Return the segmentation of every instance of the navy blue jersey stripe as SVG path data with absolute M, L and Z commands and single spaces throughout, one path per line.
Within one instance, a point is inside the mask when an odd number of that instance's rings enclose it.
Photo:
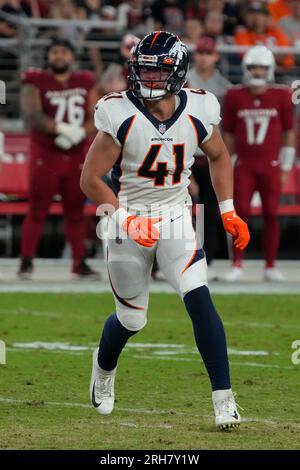
M 133 120 L 134 119 L 136 115 L 133 115 L 126 119 L 120 126 L 117 133 L 117 138 L 123 147 L 126 137 L 127 133 L 129 130 Z
M 120 190 L 120 179 L 122 175 L 121 163 L 123 155 L 121 154 L 117 161 L 113 167 L 111 173 L 111 178 L 112 188 L 114 192 L 116 195 L 117 196 Z
M 198 145 L 200 145 L 206 137 L 208 134 L 208 133 L 205 127 L 201 121 L 195 117 L 191 115 L 188 115 L 190 119 L 191 120 L 196 132 L 198 141 Z

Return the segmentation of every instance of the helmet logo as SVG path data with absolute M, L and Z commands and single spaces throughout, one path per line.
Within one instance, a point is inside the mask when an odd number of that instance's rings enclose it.
M 162 63 L 165 64 L 169 65 L 174 64 L 175 61 L 173 61 L 175 60 L 169 57 L 165 57 Z
M 162 134 L 164 134 L 166 131 L 166 125 L 164 123 L 160 123 L 158 127 L 159 132 Z

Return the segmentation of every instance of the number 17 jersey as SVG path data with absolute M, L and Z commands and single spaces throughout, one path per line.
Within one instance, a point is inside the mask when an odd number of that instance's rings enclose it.
M 105 96 L 97 103 L 95 110 L 95 124 L 96 128 L 111 135 L 120 148 L 120 156 L 112 170 L 112 182 L 121 204 L 131 211 L 144 210 L 154 212 L 159 211 L 161 207 L 169 207 L 183 205 L 188 199 L 188 190 L 190 171 L 197 148 L 211 137 L 213 126 L 220 123 L 220 106 L 217 99 L 212 93 L 202 90 L 182 89 L 176 97 L 177 105 L 174 113 L 170 119 L 163 121 L 158 120 L 150 113 L 139 99 L 129 90 L 119 93 L 112 93 Z
M 225 97 L 223 111 L 223 130 L 234 135 L 236 151 L 238 158 L 238 164 L 246 165 L 259 171 L 278 165 L 282 138 L 282 133 L 293 128 L 293 114 L 292 99 L 290 91 L 287 86 L 279 85 L 270 85 L 263 94 L 253 95 L 247 87 L 239 85 L 229 89 Z

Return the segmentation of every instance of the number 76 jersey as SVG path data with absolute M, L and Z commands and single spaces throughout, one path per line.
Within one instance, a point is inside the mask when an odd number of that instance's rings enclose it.
M 97 103 L 95 110 L 95 125 L 97 129 L 111 135 L 120 148 L 120 156 L 112 171 L 112 181 L 120 203 L 132 211 L 145 209 L 154 212 L 165 206 L 169 208 L 173 206 L 182 205 L 187 201 L 190 169 L 194 161 L 194 155 L 199 145 L 207 141 L 211 137 L 213 126 L 220 123 L 220 106 L 217 99 L 212 93 L 201 90 L 182 89 L 176 97 L 177 107 L 172 117 L 165 121 L 158 120 L 145 108 L 142 102 L 129 90 L 121 93 L 112 93 L 105 96 Z

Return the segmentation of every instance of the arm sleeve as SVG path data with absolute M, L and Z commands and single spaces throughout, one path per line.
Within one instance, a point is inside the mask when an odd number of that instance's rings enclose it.
M 117 144 L 121 146 L 120 142 L 117 138 L 117 130 L 107 110 L 103 100 L 101 100 L 103 99 L 99 100 L 95 107 L 94 119 L 95 127 L 99 130 L 108 134 L 112 137 Z
M 293 129 L 294 123 L 294 116 L 292 100 L 291 94 L 288 88 L 284 90 L 282 90 L 281 109 L 281 118 L 283 130 L 286 131 Z

